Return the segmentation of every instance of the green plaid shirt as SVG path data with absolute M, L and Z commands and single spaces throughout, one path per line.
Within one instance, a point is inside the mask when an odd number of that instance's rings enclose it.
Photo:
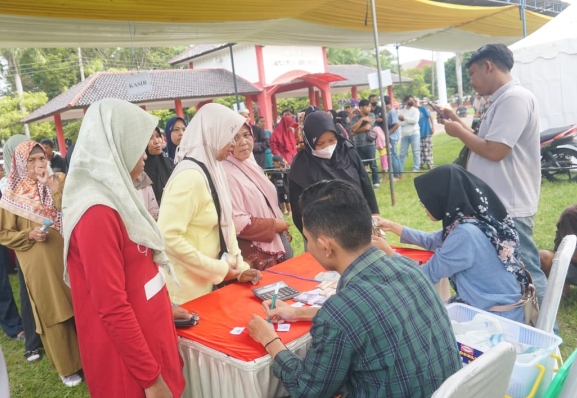
M 292 397 L 330 397 L 344 388 L 354 397 L 402 397 L 407 398 L 430 397 L 443 381 L 461 368 L 461 362 L 451 325 L 444 307 L 431 283 L 415 263 L 403 257 L 388 258 L 381 250 L 371 247 L 351 264 L 342 275 L 337 288 L 337 294 L 328 299 L 313 319 L 310 333 L 313 339 L 304 360 L 288 350 L 281 351 L 275 358 L 273 368 L 275 376 L 280 379 Z

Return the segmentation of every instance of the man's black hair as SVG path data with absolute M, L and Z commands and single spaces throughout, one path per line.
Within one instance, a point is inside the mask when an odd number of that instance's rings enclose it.
M 292 115 L 293 114 L 292 110 L 287 108 L 288 109 L 285 109 L 280 113 L 283 114 L 285 113 L 288 112 Z
M 365 198 L 357 186 L 349 182 L 341 180 L 325 180 L 313 184 L 303 191 L 299 199 L 300 206 L 302 210 L 303 225 L 314 239 L 324 234 L 334 239 L 340 247 L 348 251 L 353 251 L 365 247 L 371 243 L 372 227 L 371 213 Z
M 377 98 L 378 98 L 378 95 L 374 94 L 372 94 L 368 96 L 370 102 L 370 99 L 374 97 Z
M 259 121 L 265 117 L 262 116 L 258 116 L 257 118 L 256 116 L 255 123 L 259 124 L 258 123 Z
M 366 106 L 370 105 L 370 103 L 368 99 L 361 99 L 359 103 L 359 107 Z
M 411 99 L 412 98 L 414 97 L 412 95 L 408 95 L 404 97 L 403 102 L 404 103 L 405 103 Z
M 390 105 L 391 103 L 390 97 L 387 95 L 384 96 L 384 101 L 385 105 Z
M 512 68 L 514 64 L 514 59 L 513 54 L 509 48 L 502 44 L 489 44 L 483 46 L 473 53 L 467 62 L 466 61 L 465 66 L 468 70 L 473 63 L 480 64 L 486 61 L 489 61 L 496 65 L 499 69 L 505 72 L 509 72 Z
M 46 138 L 44 140 L 43 138 L 40 142 L 41 145 L 47 145 L 51 147 L 52 148 L 54 148 L 55 144 L 53 140 Z

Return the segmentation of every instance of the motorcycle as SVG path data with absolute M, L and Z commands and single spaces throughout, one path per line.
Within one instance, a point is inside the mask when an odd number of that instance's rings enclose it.
M 543 177 L 550 181 L 558 182 L 567 181 L 577 181 L 577 143 L 573 140 L 577 134 L 577 124 L 573 125 L 545 130 L 540 134 L 541 156 L 541 172 Z

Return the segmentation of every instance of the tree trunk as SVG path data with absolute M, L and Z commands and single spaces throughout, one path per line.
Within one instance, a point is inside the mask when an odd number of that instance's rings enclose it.
M 8 59 L 9 66 L 13 67 L 14 71 L 14 76 L 16 88 L 18 94 L 19 100 L 19 107 L 22 112 L 26 113 L 27 111 L 23 103 L 23 87 L 21 79 L 19 72 L 19 67 L 16 61 L 12 55 Z M 24 128 L 26 137 L 30 138 L 30 133 L 28 124 L 24 124 Z

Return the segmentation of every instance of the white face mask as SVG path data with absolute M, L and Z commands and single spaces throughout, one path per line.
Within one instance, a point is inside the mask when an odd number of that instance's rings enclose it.
M 336 148 L 337 144 L 333 144 L 333 145 L 328 146 L 320 150 L 312 150 L 312 154 L 317 157 L 325 159 L 330 159 L 332 156 Z

